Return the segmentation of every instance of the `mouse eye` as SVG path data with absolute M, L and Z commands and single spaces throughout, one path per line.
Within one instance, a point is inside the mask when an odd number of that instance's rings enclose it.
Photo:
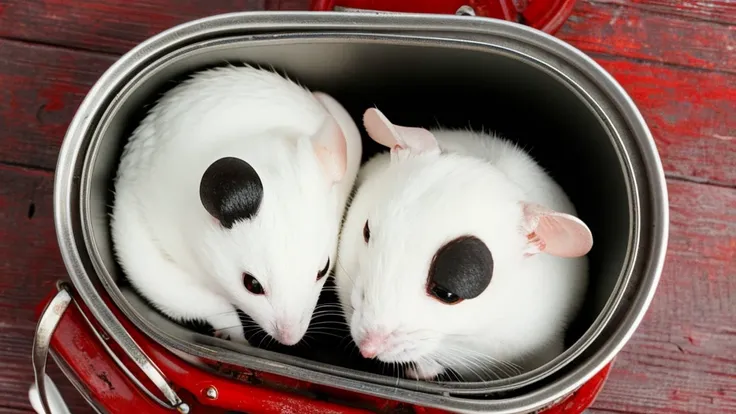
M 435 283 L 432 283 L 428 285 L 427 293 L 436 299 L 445 304 L 455 304 L 460 303 L 463 299 L 457 295 L 442 287 Z
M 365 242 L 368 243 L 370 239 L 370 230 L 368 222 L 368 220 L 366 220 L 363 230 L 363 237 Z
M 260 295 L 265 294 L 263 287 L 257 279 L 248 273 L 243 273 L 243 283 L 246 289 L 252 293 L 256 295 Z
M 316 279 L 317 281 L 321 280 L 324 276 L 326 276 L 329 270 L 330 265 L 330 261 L 329 256 L 326 264 L 324 268 L 317 273 L 317 277 Z

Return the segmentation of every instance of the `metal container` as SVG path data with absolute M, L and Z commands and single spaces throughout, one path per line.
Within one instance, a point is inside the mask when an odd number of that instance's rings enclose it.
M 383 11 L 388 12 L 402 12 L 464 15 L 485 17 L 516 22 L 552 34 L 558 30 L 572 13 L 576 0 L 403 0 L 399 1 L 393 0 L 310 0 L 310 10 L 317 11 L 346 11 L 369 12 Z
M 87 358 L 107 356 L 121 383 L 156 406 L 187 412 L 198 404 L 258 413 L 283 412 L 290 403 L 299 412 L 376 412 L 377 408 L 418 412 L 464 412 L 526 413 L 570 403 L 573 392 L 584 388 L 590 405 L 613 359 L 638 326 L 654 294 L 664 260 L 668 230 L 667 194 L 662 167 L 652 138 L 640 114 L 623 89 L 602 68 L 579 51 L 547 34 L 512 23 L 475 17 L 404 14 L 261 12 L 220 15 L 177 26 L 141 44 L 114 64 L 93 87 L 79 109 L 65 137 L 56 172 L 55 218 L 60 248 L 74 287 L 64 286 L 42 314 L 34 347 L 34 362 L 40 387 L 47 348 L 93 402 L 112 397 L 90 385 L 94 376 L 80 367 Z M 514 378 L 483 382 L 425 382 L 405 380 L 255 348 L 241 346 L 187 330 L 154 313 L 138 296 L 117 286 L 120 269 L 113 258 L 108 223 L 111 182 L 124 141 L 156 95 L 189 72 L 227 62 L 245 62 L 273 66 L 311 88 L 325 91 L 339 99 L 357 120 L 364 109 L 374 104 L 399 116 L 399 124 L 485 127 L 521 143 L 563 185 L 597 240 L 590 254 L 591 283 L 584 308 L 568 335 L 568 350 L 541 368 Z M 286 402 L 280 408 L 263 408 L 264 394 L 244 407 L 242 396 L 266 390 Z M 74 352 L 80 335 L 101 343 L 100 349 Z M 119 412 L 117 406 L 97 407 L 103 412 Z M 208 389 L 216 383 L 230 392 L 214 391 Z

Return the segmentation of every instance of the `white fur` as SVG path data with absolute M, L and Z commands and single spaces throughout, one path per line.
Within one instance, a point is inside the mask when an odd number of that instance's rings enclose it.
M 443 154 L 429 153 L 391 159 L 387 153 L 377 155 L 366 163 L 359 174 L 356 193 L 347 214 L 340 241 L 336 279 L 340 299 L 355 342 L 359 344 L 368 330 L 381 329 L 391 333 L 385 347 L 376 357 L 385 362 L 415 362 L 406 372 L 411 377 L 429 379 L 451 368 L 465 379 L 508 377 L 543 365 L 563 351 L 563 333 L 582 302 L 587 285 L 587 258 L 565 259 L 543 254 L 524 257 L 527 240 L 521 228 L 523 214 L 518 202 L 535 202 L 564 213 L 575 214 L 575 209 L 563 191 L 528 154 L 506 141 L 490 135 L 463 131 L 434 130 Z M 466 234 L 475 235 L 489 247 L 494 259 L 493 277 L 487 289 L 478 297 L 453 305 L 444 304 L 426 294 L 428 271 L 433 256 L 444 243 Z M 371 239 L 364 243 L 363 230 L 368 219 Z
M 316 276 L 330 258 L 334 266 L 338 230 L 345 204 L 358 170 L 362 149 L 357 126 L 339 103 L 324 95 L 319 99 L 302 87 L 271 72 L 254 68 L 225 67 L 201 72 L 164 95 L 133 134 L 124 150 L 115 185 L 116 197 L 111 225 L 116 254 L 133 286 L 163 312 L 174 319 L 202 319 L 212 324 L 220 335 L 246 341 L 235 307 L 251 316 L 268 334 L 274 336 L 277 320 L 292 325 L 292 335 L 300 339 L 306 330 L 325 278 L 317 283 Z M 206 212 L 199 198 L 199 185 L 203 173 L 212 162 L 224 156 L 238 157 L 252 164 L 263 184 L 263 199 L 258 214 L 250 220 L 236 223 L 231 230 L 224 229 Z M 325 178 L 309 139 L 326 119 L 325 106 L 339 123 L 347 142 L 347 169 L 342 180 L 333 186 Z M 243 287 L 242 273 L 246 271 L 256 277 L 266 290 L 266 295 L 253 295 Z

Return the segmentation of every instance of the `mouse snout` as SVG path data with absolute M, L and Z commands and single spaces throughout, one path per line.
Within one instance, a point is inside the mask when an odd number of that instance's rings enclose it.
M 284 345 L 293 345 L 299 342 L 302 336 L 299 331 L 299 324 L 290 320 L 286 319 L 281 319 L 275 322 L 275 339 L 279 342 Z
M 390 335 L 384 331 L 368 331 L 358 345 L 361 355 L 366 358 L 374 358 L 385 349 Z

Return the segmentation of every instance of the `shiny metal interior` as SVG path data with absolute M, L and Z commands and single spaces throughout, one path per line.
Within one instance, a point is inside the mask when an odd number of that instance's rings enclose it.
M 444 17 L 404 15 L 380 16 L 328 13 L 318 16 L 300 13 L 244 13 L 214 17 L 186 25 L 158 36 L 125 56 L 100 80 L 81 107 L 67 135 L 57 171 L 56 218 L 62 252 L 77 290 L 114 337 L 119 327 L 100 303 L 98 291 L 104 289 L 128 317 L 153 339 L 173 349 L 194 355 L 410 402 L 471 412 L 481 409 L 515 412 L 540 406 L 579 386 L 613 357 L 635 329 L 653 294 L 661 269 L 667 229 L 667 202 L 661 167 L 648 130 L 628 97 L 604 71 L 577 51 L 544 34 L 509 23 L 470 17 Z M 585 306 L 568 335 L 568 349 L 562 356 L 535 371 L 511 379 L 471 383 L 413 381 L 262 349 L 243 347 L 188 330 L 161 317 L 129 291 L 124 295 L 116 283 L 120 275 L 111 250 L 108 223 L 111 182 L 122 146 L 149 104 L 175 81 L 200 68 L 243 62 L 273 67 L 313 89 L 323 90 L 338 98 L 358 121 L 364 109 L 375 104 L 400 124 L 482 128 L 500 133 L 526 147 L 566 190 L 595 236 L 595 245 L 591 253 L 591 282 Z M 377 149 L 375 145 L 365 146 L 366 157 Z

